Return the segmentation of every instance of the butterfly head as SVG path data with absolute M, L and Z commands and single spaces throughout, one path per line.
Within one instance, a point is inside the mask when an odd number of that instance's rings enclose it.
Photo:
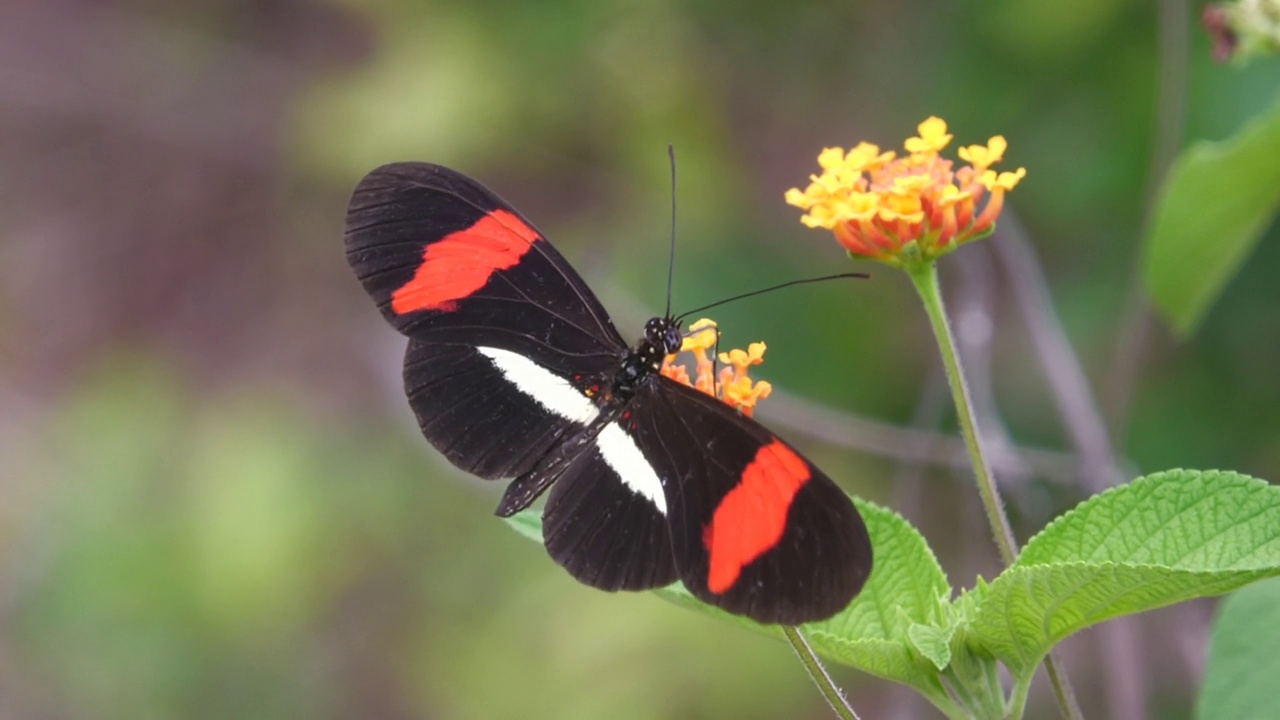
M 680 321 L 672 318 L 656 317 L 651 319 L 646 323 L 644 331 L 644 344 L 653 347 L 661 357 L 679 352 L 683 343 L 683 338 L 680 327 Z

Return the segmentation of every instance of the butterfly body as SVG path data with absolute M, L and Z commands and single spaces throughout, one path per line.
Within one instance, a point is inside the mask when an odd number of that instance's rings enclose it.
M 764 427 L 718 400 L 660 374 L 662 358 L 680 349 L 680 322 L 670 317 L 651 318 L 634 348 L 627 345 L 586 283 L 531 224 L 484 186 L 450 169 L 422 163 L 398 163 L 374 170 L 357 186 L 348 210 L 346 240 L 348 262 L 387 320 L 409 338 L 404 367 L 405 390 L 424 436 L 457 467 L 485 479 L 512 479 L 496 511 L 502 517 L 521 511 L 549 490 L 543 514 L 544 544 L 552 558 L 583 583 L 606 590 L 644 590 L 681 580 L 695 597 L 760 622 L 792 624 L 829 617 L 849 603 L 871 572 L 871 551 L 864 524 L 848 498 L 820 470 Z

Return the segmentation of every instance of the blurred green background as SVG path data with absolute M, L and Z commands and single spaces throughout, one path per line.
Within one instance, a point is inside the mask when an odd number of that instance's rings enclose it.
M 932 113 L 948 119 L 960 145 L 1008 136 L 1007 166 L 1029 168 L 997 237 L 948 258 L 943 275 L 992 440 L 1006 448 L 1011 507 L 1022 539 L 1097 486 L 1082 468 L 1048 384 L 998 247 L 1012 228 L 1037 251 L 1061 322 L 1109 419 L 1126 475 L 1184 465 L 1280 478 L 1279 240 L 1275 227 L 1188 343 L 1127 312 L 1149 196 L 1162 164 L 1159 144 L 1225 136 L 1274 100 L 1280 68 L 1274 58 L 1242 69 L 1213 64 L 1195 4 L 1114 0 L 872 3 L 698 0 L 637 2 L 193 0 L 0 0 L 0 718 L 826 718 L 828 712 L 785 646 L 644 596 L 614 596 L 579 587 L 532 544 L 490 516 L 500 490 L 448 467 L 419 436 L 398 385 L 403 340 L 385 326 L 345 265 L 340 237 L 348 193 L 363 173 L 388 160 L 433 160 L 482 179 L 533 219 L 594 285 L 627 337 L 664 301 L 669 205 L 667 142 L 678 150 L 680 220 L 674 303 L 677 310 L 783 280 L 853 268 L 827 235 L 802 228 L 782 193 L 806 182 L 820 147 L 868 140 L 894 148 Z M 807 451 L 849 491 L 896 508 L 923 529 L 957 586 L 999 569 L 966 472 L 942 461 L 936 430 L 950 430 L 929 329 L 905 278 L 884 268 L 870 280 L 788 290 L 716 311 L 728 345 L 767 340 L 769 361 L 756 374 L 787 393 L 758 414 Z M 1088 716 L 1105 716 L 1124 706 L 1118 677 L 1152 717 L 1189 718 L 1206 648 L 1207 604 L 1167 609 L 1129 627 L 1138 666 L 1115 671 L 1099 632 L 1068 641 L 1065 656 Z M 834 668 L 864 717 L 932 717 L 930 708 L 888 683 Z M 1033 700 L 1033 717 L 1054 712 L 1044 686 Z M 1134 334 L 1145 337 L 1131 366 L 1122 359 Z

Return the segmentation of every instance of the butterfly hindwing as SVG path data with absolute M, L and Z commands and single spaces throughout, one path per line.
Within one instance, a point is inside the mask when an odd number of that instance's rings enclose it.
M 543 515 L 544 541 L 550 556 L 582 583 L 605 590 L 645 590 L 670 584 L 677 578 L 665 513 L 665 503 L 658 479 L 636 450 L 634 459 L 619 453 L 612 443 L 633 443 L 617 425 L 605 429 L 596 444 L 578 456 L 552 487 Z M 647 493 L 636 490 L 638 484 L 651 485 L 653 490 Z M 622 473 L 632 476 L 624 481 Z
M 705 602 L 764 623 L 795 624 L 825 618 L 844 608 L 859 591 L 871 572 L 871 548 L 865 525 L 847 495 L 807 459 L 754 420 L 747 418 L 717 399 L 663 377 L 655 377 L 641 387 L 630 407 L 633 411 L 628 429 L 664 484 L 673 553 L 681 580 L 690 591 Z
M 347 261 L 390 323 L 404 334 L 423 341 L 491 346 L 519 353 L 563 374 L 599 372 L 612 368 L 625 344 L 602 307 L 581 278 L 547 240 L 516 211 L 481 184 L 453 170 L 425 163 L 395 163 L 373 170 L 357 185 L 348 208 L 345 239 Z
M 595 405 L 567 382 L 511 352 L 492 348 L 430 343 L 410 339 L 405 365 L 405 388 L 423 433 L 454 465 L 483 478 L 508 478 L 522 475 L 578 434 L 593 426 L 602 428 L 556 477 L 544 513 L 544 541 L 549 554 L 581 582 L 605 590 L 644 590 L 669 584 L 677 579 L 665 513 L 665 499 L 660 481 L 631 438 L 613 421 L 601 418 Z

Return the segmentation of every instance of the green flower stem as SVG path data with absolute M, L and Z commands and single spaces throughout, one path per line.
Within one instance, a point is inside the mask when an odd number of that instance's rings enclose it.
M 1017 542 L 1000 500 L 998 490 L 980 441 L 973 406 L 964 377 L 954 339 L 946 314 L 938 282 L 936 263 L 930 259 L 904 268 L 913 281 L 930 321 L 940 350 L 966 446 L 974 469 L 978 491 L 994 537 L 1005 565 L 1011 565 L 1016 559 L 1019 551 Z M 1046 665 L 1063 718 L 1083 719 L 1068 679 L 1052 652 L 1046 659 Z M 1025 703 L 1025 698 L 1020 701 L 1015 697 L 1015 704 Z
M 1012 705 L 1009 716 L 1011 718 L 1020 718 L 1024 715 L 1027 700 L 1029 695 L 1030 685 L 1034 675 L 1033 673 L 1027 673 L 1024 677 L 1016 678 L 1012 694 Z
M 928 314 L 941 353 L 964 439 L 974 470 L 981 500 L 1005 566 L 1011 565 L 1016 559 L 1019 551 L 1016 539 L 1002 506 L 994 479 L 979 440 L 973 406 L 962 370 L 954 339 L 946 314 L 938 283 L 936 263 L 928 261 L 908 270 Z
M 860 720 L 832 679 L 807 641 L 796 626 L 782 626 L 783 633 L 813 681 L 832 709 L 836 716 L 844 720 Z

